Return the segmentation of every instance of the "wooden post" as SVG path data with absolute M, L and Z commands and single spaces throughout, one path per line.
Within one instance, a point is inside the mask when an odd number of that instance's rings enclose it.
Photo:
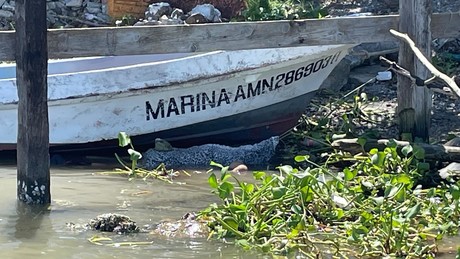
M 432 100 L 432 92 L 424 86 L 414 86 L 409 79 L 402 76 L 398 76 L 398 110 L 400 135 L 407 133 L 411 133 L 412 139 L 419 138 L 425 141 L 429 140 L 430 117 Z M 431 24 L 432 4 L 432 0 L 405 0 L 400 2 L 400 14 L 399 31 L 403 33 L 407 33 L 426 57 L 430 60 L 431 50 L 430 46 L 431 42 L 431 32 L 430 28 Z M 429 72 L 417 59 L 407 43 L 401 42 L 399 54 L 399 64 L 413 74 L 424 80 L 428 78 Z
M 49 130 L 47 96 L 47 67 L 48 59 L 47 40 L 46 1 L 28 0 L 16 0 L 16 72 L 18 95 L 19 99 L 18 108 L 17 167 L 17 191 L 18 199 L 28 204 L 45 204 L 50 203 L 50 179 L 49 144 Z

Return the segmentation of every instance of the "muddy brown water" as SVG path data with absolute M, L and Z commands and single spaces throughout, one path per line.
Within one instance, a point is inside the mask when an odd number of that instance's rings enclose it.
M 119 213 L 131 217 L 140 227 L 153 226 L 161 221 L 178 219 L 187 212 L 197 211 L 216 201 L 208 186 L 206 173 L 193 173 L 192 177 L 185 177 L 178 179 L 186 185 L 172 185 L 156 181 L 145 182 L 141 180 L 128 181 L 126 178 L 118 176 L 106 176 L 95 173 L 107 170 L 107 167 L 76 167 L 52 168 L 51 175 L 52 204 L 47 212 L 24 212 L 23 206 L 19 206 L 16 200 L 16 167 L 12 165 L 0 165 L 0 258 L 141 258 L 252 258 L 260 256 L 235 249 L 233 244 L 225 244 L 219 241 L 208 241 L 204 238 L 168 238 L 161 236 L 143 233 L 128 235 L 121 235 L 91 231 L 73 230 L 67 227 L 66 223 L 84 224 L 99 214 L 108 213 Z M 109 237 L 115 242 L 152 242 L 152 244 L 127 247 L 100 246 L 92 244 L 87 240 L 96 235 Z
M 220 241 L 208 241 L 204 238 L 172 238 L 142 233 L 127 235 L 121 235 L 69 228 L 66 223 L 84 224 L 101 213 L 117 213 L 129 216 L 141 227 L 153 226 L 161 221 L 178 219 L 186 213 L 203 209 L 210 204 L 218 201 L 210 191 L 207 182 L 207 175 L 203 169 L 200 174 L 192 171 L 192 177 L 182 176 L 178 181 L 187 183 L 183 185 L 172 185 L 156 181 L 128 180 L 124 177 L 102 175 L 98 173 L 117 167 L 96 166 L 51 168 L 52 204 L 46 212 L 26 211 L 16 200 L 16 167 L 12 165 L 0 165 L 0 184 L 1 188 L 0 203 L 0 258 L 22 259 L 31 258 L 163 258 L 270 258 L 256 252 L 249 252 L 238 249 L 232 244 L 226 244 Z M 113 247 L 108 245 L 101 246 L 90 243 L 88 239 L 96 235 L 111 238 L 114 243 L 129 242 L 153 242 L 147 245 Z M 454 258 L 456 249 L 460 244 L 460 237 L 445 239 L 440 247 L 441 258 Z M 249 174 L 241 177 L 249 179 Z

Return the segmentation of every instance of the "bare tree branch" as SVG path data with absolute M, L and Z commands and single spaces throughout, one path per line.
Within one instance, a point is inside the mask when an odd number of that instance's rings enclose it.
M 411 49 L 423 65 L 436 77 L 444 81 L 450 87 L 457 97 L 460 97 L 460 89 L 454 80 L 454 79 L 441 72 L 433 66 L 430 62 L 415 45 L 415 44 L 410 38 L 407 34 L 401 33 L 395 30 L 390 29 L 391 34 L 400 39 L 405 41 L 410 47 Z

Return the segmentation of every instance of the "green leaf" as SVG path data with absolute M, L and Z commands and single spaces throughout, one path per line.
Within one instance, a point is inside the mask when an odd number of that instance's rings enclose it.
M 403 202 L 406 200 L 406 193 L 405 188 L 400 188 L 399 190 L 394 197 L 397 201 L 402 203 Z
M 369 153 L 369 154 L 373 155 L 378 153 L 379 152 L 377 148 L 374 148 L 370 150 Z
M 220 164 L 213 161 L 211 161 L 210 164 L 210 166 L 215 166 L 221 169 L 223 168 L 223 165 Z
M 246 211 L 246 207 L 244 205 L 240 205 L 230 204 L 229 206 L 229 210 L 233 213 L 238 214 L 242 212 L 245 212 Z
M 253 192 L 255 188 L 254 184 L 248 183 L 249 184 L 245 184 L 244 187 L 244 191 L 249 194 Z
M 357 175 L 358 171 L 359 170 L 350 170 L 349 168 L 345 168 L 343 171 L 345 178 L 346 181 L 350 181 L 351 180 Z
M 302 206 L 300 206 L 296 204 L 295 203 L 292 207 L 291 205 L 291 211 L 299 215 L 302 215 L 304 213 L 301 207 Z
M 395 139 L 390 139 L 387 144 L 387 148 L 388 147 L 392 149 L 395 149 L 397 147 L 397 143 Z
M 130 155 L 130 159 L 133 161 L 137 161 L 142 158 L 142 157 L 141 153 L 137 151 L 132 149 L 128 149 L 128 154 Z
M 415 158 L 420 160 L 425 159 L 425 149 L 421 147 L 418 145 L 414 145 L 413 149 L 413 153 L 415 157 Z
M 401 153 L 406 157 L 408 157 L 411 152 L 413 151 L 413 147 L 411 145 L 407 145 L 405 146 L 401 149 Z
M 361 217 L 366 221 L 369 221 L 373 219 L 374 218 L 373 214 L 370 213 L 366 211 L 362 211 L 361 213 Z
M 228 182 L 222 182 L 218 188 L 219 192 L 219 197 L 223 199 L 223 198 L 227 198 L 233 190 L 234 188 L 233 184 L 232 184 Z
M 460 190 L 458 185 L 451 185 L 450 188 L 450 192 L 452 196 L 452 197 L 454 200 L 458 200 L 460 197 Z
M 359 137 L 357 140 L 357 142 L 363 149 L 364 147 L 367 142 L 367 138 L 363 137 Z
M 421 162 L 417 164 L 417 169 L 420 171 L 429 171 L 430 169 L 430 164 L 425 162 Z
M 396 185 L 398 186 L 388 186 L 385 190 L 385 198 L 389 198 L 390 199 L 394 197 L 399 191 L 402 185 L 400 184 Z
M 377 152 L 377 153 L 371 156 L 371 160 L 373 164 L 377 166 L 382 167 L 384 163 L 386 155 L 384 152 Z
M 288 233 L 286 237 L 290 239 L 292 239 L 298 236 L 300 232 L 300 231 L 294 228 L 293 228 L 290 233 Z
M 376 204 L 377 205 L 382 205 L 384 201 L 384 197 L 371 197 L 371 198 Z
M 308 155 L 300 156 L 299 154 L 299 156 L 295 156 L 294 160 L 297 162 L 301 162 L 308 161 L 308 159 L 311 157 Z
M 419 202 L 418 204 L 417 204 L 411 208 L 406 212 L 405 216 L 407 219 L 411 219 L 415 217 L 419 212 L 421 208 L 421 206 Z
M 266 173 L 261 171 L 254 171 L 253 174 L 254 179 L 258 180 L 262 180 L 266 175 Z
M 336 207 L 335 212 L 337 219 L 341 219 L 344 215 L 344 213 L 343 209 L 339 208 L 337 208 Z
M 119 132 L 118 135 L 119 146 L 122 147 L 124 147 L 130 144 L 131 144 L 131 142 L 130 138 L 127 134 L 126 132 Z
M 221 178 L 221 182 L 223 182 L 227 181 L 228 178 L 232 177 L 231 173 L 228 173 L 226 170 L 225 173 L 222 173 Z
M 238 224 L 237 222 L 233 217 L 229 216 L 225 216 L 223 219 L 224 222 L 234 230 L 238 230 Z
M 211 188 L 216 189 L 218 188 L 218 184 L 216 175 L 213 173 L 209 176 L 208 181 L 208 182 Z
M 285 194 L 287 190 L 288 189 L 284 186 L 280 186 L 282 187 L 274 187 L 272 190 L 273 194 L 273 198 L 276 199 L 278 199 L 285 195 Z
M 409 184 L 413 182 L 412 179 L 412 178 L 405 174 L 400 174 L 395 177 L 396 183 Z

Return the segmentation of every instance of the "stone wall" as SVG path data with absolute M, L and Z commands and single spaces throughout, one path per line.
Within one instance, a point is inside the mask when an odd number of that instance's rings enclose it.
M 101 26 L 109 24 L 111 20 L 107 13 L 107 0 L 46 0 L 47 4 L 47 16 L 48 26 L 51 28 L 66 28 L 90 26 Z M 0 30 L 9 30 L 14 28 L 14 22 L 15 0 L 0 0 Z

